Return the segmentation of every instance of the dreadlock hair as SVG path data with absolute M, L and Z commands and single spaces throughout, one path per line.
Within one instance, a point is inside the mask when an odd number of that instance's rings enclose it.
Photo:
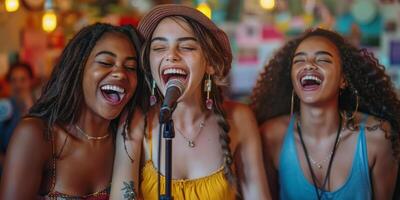
M 224 98 L 223 97 L 223 88 L 225 79 L 229 72 L 231 67 L 231 59 L 224 56 L 216 56 L 223 52 L 222 47 L 220 44 L 209 30 L 195 20 L 185 16 L 170 16 L 169 18 L 179 22 L 180 21 L 186 22 L 192 29 L 199 42 L 208 65 L 213 66 L 215 73 L 212 77 L 212 91 L 209 93 L 214 103 L 214 107 L 212 111 L 216 116 L 218 124 L 220 128 L 219 133 L 220 134 L 219 138 L 223 152 L 224 164 L 224 173 L 230 184 L 237 189 L 237 180 L 232 170 L 233 156 L 229 145 L 230 143 L 230 135 L 229 137 L 230 126 L 226 118 L 226 113 L 222 106 Z M 142 61 L 147 81 L 150 87 L 151 83 L 152 77 L 150 69 L 150 62 L 149 57 L 150 51 L 151 39 L 147 39 L 143 45 L 142 54 Z M 201 109 L 206 110 L 205 105 L 206 94 L 202 93 L 202 97 L 203 101 Z M 158 99 L 162 98 L 161 91 L 156 92 Z M 202 91 L 204 91 L 204 84 L 202 84 Z M 207 78 L 204 74 L 203 81 Z
M 274 117 L 290 113 L 291 99 L 293 88 L 290 76 L 294 54 L 299 44 L 307 38 L 314 36 L 318 36 L 323 37 L 332 42 L 337 48 L 340 55 L 342 66 L 342 70 L 348 87 L 341 91 L 339 98 L 339 109 L 346 112 L 346 116 L 350 116 L 356 111 L 357 95 L 359 99 L 359 111 L 380 118 L 389 122 L 391 126 L 391 130 L 388 137 L 392 143 L 393 154 L 397 159 L 399 155 L 400 108 L 400 102 L 397 97 L 390 78 L 385 72 L 384 66 L 375 58 L 373 54 L 364 49 L 357 48 L 348 42 L 340 34 L 324 29 L 317 28 L 305 32 L 303 35 L 288 42 L 277 52 L 265 67 L 258 79 L 251 98 L 252 102 L 251 107 L 255 112 L 258 123 L 260 124 Z M 347 126 L 354 124 L 354 119 L 349 119 Z M 293 111 L 298 111 L 300 106 L 296 105 Z
M 46 122 L 48 127 L 52 127 L 57 123 L 66 124 L 71 124 L 76 123 L 81 113 L 82 108 L 84 104 L 82 82 L 84 69 L 91 52 L 97 43 L 105 33 L 118 33 L 122 34 L 128 38 L 133 46 L 138 55 L 141 49 L 142 39 L 135 27 L 129 25 L 123 26 L 115 26 L 103 23 L 95 23 L 95 24 L 87 26 L 80 30 L 69 42 L 61 54 L 59 59 L 55 65 L 50 77 L 42 92 L 41 96 L 29 111 L 28 116 L 38 117 L 42 119 Z M 132 98 L 125 107 L 128 112 L 127 123 L 132 118 L 135 106 L 144 107 L 145 105 L 144 98 L 141 98 L 145 91 L 142 68 L 138 67 L 137 74 L 137 87 L 135 93 Z M 109 128 L 115 135 L 121 115 L 121 113 L 117 118 L 112 120 Z M 49 139 L 51 133 L 50 129 L 48 128 L 46 135 Z M 139 67 L 142 63 L 138 61 Z

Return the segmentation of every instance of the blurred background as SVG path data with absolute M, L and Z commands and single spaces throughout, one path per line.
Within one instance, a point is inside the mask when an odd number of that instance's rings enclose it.
M 246 101 L 257 78 L 258 73 L 274 52 L 278 48 L 286 41 L 307 29 L 316 26 L 334 30 L 342 34 L 358 46 L 367 48 L 372 51 L 375 55 L 386 68 L 396 85 L 400 90 L 400 0 L 152 0 L 4 0 L 0 0 L 0 98 L 9 96 L 11 92 L 9 81 L 5 78 L 8 70 L 13 63 L 22 62 L 29 64 L 34 71 L 33 92 L 39 95 L 41 87 L 49 77 L 52 67 L 69 39 L 82 27 L 99 21 L 111 23 L 117 25 L 130 24 L 137 25 L 141 17 L 155 5 L 166 3 L 179 3 L 189 5 L 197 8 L 206 14 L 219 26 L 228 33 L 234 54 L 234 59 L 230 76 L 229 94 L 231 98 Z

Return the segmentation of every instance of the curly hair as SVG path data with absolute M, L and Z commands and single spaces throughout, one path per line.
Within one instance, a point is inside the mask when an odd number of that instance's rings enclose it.
M 231 67 L 231 58 L 224 56 L 215 56 L 221 53 L 223 48 L 210 31 L 201 24 L 195 20 L 185 16 L 170 16 L 174 20 L 184 20 L 192 29 L 196 38 L 197 38 L 205 56 L 206 62 L 211 66 L 213 66 L 215 73 L 212 77 L 212 88 L 210 95 L 214 103 L 213 113 L 216 115 L 217 121 L 220 128 L 220 136 L 219 138 L 224 158 L 224 173 L 230 183 L 237 188 L 237 180 L 232 170 L 233 156 L 229 146 L 230 142 L 230 135 L 229 137 L 230 126 L 226 118 L 226 113 L 222 105 L 224 100 L 223 95 L 223 91 L 225 84 L 225 79 L 228 74 Z M 149 87 L 152 79 L 150 68 L 150 61 L 149 59 L 151 40 L 146 38 L 142 51 L 142 61 L 147 80 Z M 203 110 L 207 110 L 205 107 L 205 101 L 206 97 L 204 93 L 202 93 L 202 97 L 203 101 L 202 106 Z M 156 92 L 158 99 L 162 98 L 161 91 Z M 203 82 L 206 78 L 206 75 L 203 76 Z M 202 86 L 202 91 L 204 91 L 204 83 Z
M 318 28 L 307 31 L 299 37 L 291 40 L 284 45 L 273 57 L 265 67 L 258 79 L 251 98 L 252 102 L 251 107 L 255 112 L 258 123 L 260 124 L 271 118 L 290 113 L 291 101 L 293 88 L 290 74 L 295 51 L 301 42 L 307 38 L 314 36 L 324 37 L 330 41 L 337 47 L 342 64 L 342 70 L 348 87 L 341 91 L 339 98 L 339 109 L 345 111 L 347 116 L 351 116 L 356 109 L 357 95 L 359 102 L 359 111 L 382 119 L 388 121 L 391 126 L 389 137 L 392 142 L 393 153 L 397 158 L 399 154 L 400 109 L 400 102 L 396 96 L 395 89 L 390 78 L 385 72 L 385 67 L 375 58 L 373 54 L 364 49 L 360 49 L 354 46 L 347 41 L 340 35 L 332 31 Z M 354 124 L 354 120 L 349 120 L 347 125 Z M 298 111 L 299 107 L 297 104 L 293 110 Z
M 129 25 L 125 26 L 115 26 L 103 23 L 97 23 L 83 28 L 72 38 L 63 51 L 53 70 L 49 80 L 43 90 L 41 96 L 29 111 L 28 116 L 37 117 L 41 118 L 46 122 L 48 127 L 53 127 L 55 123 L 68 124 L 72 124 L 76 123 L 81 113 L 82 107 L 84 103 L 82 83 L 84 69 L 89 56 L 96 44 L 105 33 L 120 33 L 126 36 L 134 47 L 137 54 L 139 54 L 141 49 L 142 39 L 140 35 L 134 27 Z M 124 108 L 128 110 L 128 122 L 132 117 L 135 106 L 144 107 L 146 103 L 143 97 L 145 91 L 144 76 L 142 70 L 138 66 L 137 76 L 137 87 L 134 95 Z M 112 132 L 116 133 L 121 114 L 116 119 L 112 120 L 109 127 Z M 48 139 L 51 133 L 49 128 L 47 134 Z M 142 63 L 138 61 L 138 65 Z

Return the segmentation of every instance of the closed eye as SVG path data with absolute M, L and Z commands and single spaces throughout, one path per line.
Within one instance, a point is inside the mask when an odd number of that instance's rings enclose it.
M 135 57 L 132 57 L 125 61 L 124 65 L 123 65 L 127 70 L 132 71 L 136 71 L 137 69 L 137 62 Z
M 196 48 L 190 47 L 181 47 L 181 49 L 191 51 L 196 50 Z
M 162 44 L 159 44 L 155 43 L 157 44 L 152 44 L 151 46 L 151 50 L 154 51 L 161 51 L 166 49 L 166 45 Z
M 331 63 L 333 62 L 330 60 L 324 59 L 320 59 L 316 61 L 320 62 Z
M 163 47 L 155 47 L 157 48 L 152 48 L 152 51 L 160 51 L 166 49 Z
M 101 61 L 95 61 L 98 63 L 103 66 L 110 67 L 114 66 L 114 64 L 112 63 Z
M 125 66 L 126 69 L 130 71 L 135 71 L 138 69 L 134 66 Z
M 293 62 L 294 64 L 302 62 L 304 62 L 304 60 L 298 59 L 299 60 L 294 60 Z

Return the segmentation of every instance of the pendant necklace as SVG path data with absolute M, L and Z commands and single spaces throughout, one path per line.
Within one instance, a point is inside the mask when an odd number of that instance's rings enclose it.
M 311 163 L 315 166 L 320 170 L 324 169 L 323 168 L 323 163 L 327 162 L 331 157 L 333 154 L 333 149 L 325 158 L 319 161 L 314 160 L 311 155 L 308 155 L 309 158 Z M 337 144 L 338 146 L 342 138 L 342 131 L 339 136 L 339 138 L 337 142 Z M 341 129 L 344 130 L 344 128 Z
M 297 124 L 296 122 L 298 132 L 303 150 L 306 158 L 308 167 L 310 172 L 313 183 L 316 193 L 318 200 L 322 198 L 325 188 L 327 181 L 329 178 L 332 166 L 333 160 L 335 155 L 340 134 L 342 127 L 342 118 L 340 114 L 339 115 L 339 125 L 336 136 L 335 141 L 329 161 L 329 162 L 326 174 L 324 180 L 323 178 L 323 183 L 321 187 L 321 193 L 319 192 L 317 184 L 317 179 L 311 164 L 310 158 L 302 136 L 301 128 L 299 120 L 297 120 Z
M 205 121 L 203 120 L 202 120 L 199 125 L 199 128 L 197 132 L 194 136 L 193 138 L 189 138 L 184 135 L 182 131 L 179 130 L 176 126 L 174 127 L 181 136 L 187 141 L 188 145 L 188 147 L 193 148 L 196 146 L 195 141 L 196 139 L 200 134 L 205 125 Z

